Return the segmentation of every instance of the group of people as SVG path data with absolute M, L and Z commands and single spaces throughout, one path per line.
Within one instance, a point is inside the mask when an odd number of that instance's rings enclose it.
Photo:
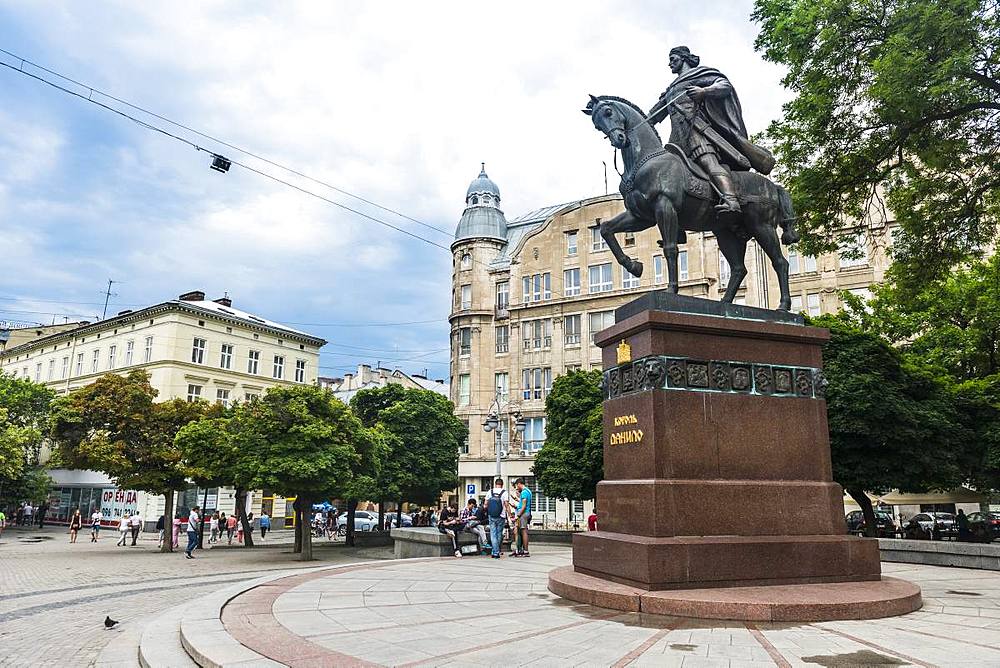
M 43 529 L 49 506 L 47 502 L 34 507 L 30 501 L 24 502 L 13 511 L 13 520 L 15 526 L 25 526 L 30 527 L 36 525 Z M 2 525 L 6 526 L 6 516 L 4 513 L 4 519 Z M 2 531 L 3 526 L 0 526 L 0 531 Z
M 455 557 L 462 557 L 458 544 L 458 534 L 463 531 L 476 535 L 480 550 L 490 552 L 491 558 L 500 559 L 506 532 L 511 545 L 510 557 L 530 557 L 528 536 L 531 519 L 532 494 L 521 477 L 515 481 L 513 495 L 505 488 L 503 479 L 498 477 L 480 505 L 475 498 L 470 498 L 460 513 L 454 504 L 443 509 L 437 522 L 438 530 L 451 538 Z

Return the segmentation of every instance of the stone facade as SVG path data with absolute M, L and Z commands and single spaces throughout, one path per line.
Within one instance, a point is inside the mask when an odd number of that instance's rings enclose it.
M 503 478 L 526 477 L 535 494 L 534 520 L 549 525 L 584 525 L 591 504 L 546 498 L 530 476 L 533 456 L 544 440 L 544 399 L 554 377 L 573 369 L 601 369 L 600 351 L 593 343 L 594 334 L 614 323 L 614 309 L 646 292 L 662 288 L 667 276 L 655 228 L 622 238 L 623 250 L 644 264 L 642 276 L 634 279 L 617 264 L 597 231 L 598 224 L 624 211 L 618 194 L 600 196 L 541 209 L 507 221 L 500 209 L 500 191 L 482 171 L 466 193 L 466 206 L 452 245 L 453 256 L 451 330 L 451 395 L 458 416 L 470 425 L 468 448 L 460 454 L 458 498 L 464 502 L 471 484 L 480 497 L 489 478 L 495 474 L 495 443 L 501 443 Z M 841 291 L 849 290 L 865 298 L 870 285 L 882 281 L 889 263 L 884 247 L 891 242 L 891 223 L 879 222 L 873 226 L 857 259 L 847 252 L 808 259 L 792 252 L 790 276 L 794 310 L 815 314 L 836 312 L 842 304 Z M 711 233 L 688 233 L 687 242 L 680 246 L 680 294 L 720 300 L 727 284 L 728 268 Z M 739 304 L 775 308 L 778 298 L 777 281 L 759 248 L 751 241 L 747 265 L 749 273 L 735 301 Z M 486 433 L 481 426 L 498 399 L 501 430 Z M 518 412 L 527 424 L 523 437 L 518 437 L 513 420 Z M 845 251 L 857 244 L 857 237 L 845 238 Z M 482 199 L 484 193 L 491 195 L 487 211 Z

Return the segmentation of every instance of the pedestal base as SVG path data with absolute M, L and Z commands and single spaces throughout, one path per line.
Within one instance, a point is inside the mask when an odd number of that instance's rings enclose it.
M 572 567 L 560 567 L 549 573 L 548 589 L 553 593 L 567 599 L 595 606 L 623 611 L 697 618 L 769 622 L 807 622 L 878 618 L 902 615 L 918 610 L 922 605 L 920 590 L 916 585 L 886 576 L 874 581 L 813 584 L 737 587 L 660 591 L 648 591 L 575 572 Z

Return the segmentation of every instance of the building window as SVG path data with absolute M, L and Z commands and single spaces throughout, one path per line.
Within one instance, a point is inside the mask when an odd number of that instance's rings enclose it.
M 468 406 L 470 403 L 471 383 L 470 374 L 460 374 L 459 379 L 458 406 Z
M 260 351 L 250 350 L 248 354 L 247 373 L 257 375 L 259 370 Z
M 506 310 L 509 305 L 509 281 L 501 281 L 496 284 L 496 307 L 499 309 Z
M 463 327 L 458 330 L 459 354 L 463 356 L 467 356 L 471 354 L 471 328 L 467 327 Z
M 221 344 L 220 363 L 220 368 L 225 369 L 232 369 L 233 344 Z
M 565 270 L 564 271 L 564 286 L 563 295 L 567 297 L 580 295 L 581 291 L 580 270 L 579 268 L 574 268 Z
M 654 285 L 662 284 L 665 282 L 664 277 L 664 256 L 655 253 L 652 258 L 653 262 L 654 280 Z
M 788 251 L 788 255 L 787 260 L 789 265 L 788 270 L 789 274 L 798 274 L 800 270 L 799 255 L 797 249 L 791 248 Z
M 621 268 L 622 284 L 622 289 L 631 289 L 638 288 L 640 283 L 640 279 L 632 274 L 623 267 Z
M 580 371 L 582 367 L 580 363 L 574 363 L 565 365 L 565 370 L 567 374 L 571 373 L 575 371 Z
M 134 346 L 135 343 L 133 339 L 126 342 L 125 366 L 131 366 L 133 362 Z
M 841 268 L 848 268 L 862 266 L 866 266 L 868 263 L 866 243 L 866 239 L 864 233 L 853 235 L 841 240 L 839 254 L 839 262 Z
M 83 374 L 84 353 L 77 353 L 76 370 L 76 375 L 79 376 Z M 25 369 L 25 377 L 27 374 L 27 369 Z
M 197 400 L 201 398 L 202 386 L 193 384 L 188 385 L 187 401 L 192 402 Z
M 151 336 L 145 338 L 144 359 L 144 363 L 148 363 L 152 361 L 153 341 L 153 337 Z
M 581 340 L 581 316 L 577 314 L 565 316 L 564 321 L 564 341 L 566 345 L 579 345 Z
M 803 311 L 803 301 L 801 295 L 795 295 L 791 297 L 791 302 L 790 311 L 793 313 L 799 313 Z
M 527 321 L 522 322 L 522 331 L 524 338 L 524 350 L 547 348 L 551 347 L 552 319 L 550 318 Z
M 566 244 L 566 254 L 569 256 L 576 256 L 578 252 L 578 234 L 576 230 L 565 232 Z
M 525 476 L 525 486 L 532 492 L 532 506 L 531 511 L 533 514 L 546 513 L 556 513 L 556 498 L 547 496 L 539 486 L 536 477 L 530 476 Z
M 609 291 L 613 290 L 612 275 L 612 266 L 610 262 L 597 265 L 593 265 L 589 267 L 589 293 L 591 294 Z
M 537 302 L 551 298 L 551 274 L 547 272 L 543 274 L 536 274 L 529 276 L 523 277 L 523 290 L 522 295 L 524 303 Z
M 807 295 L 807 300 L 808 314 L 811 316 L 818 316 L 821 314 L 820 295 L 817 293 L 811 293 Z
M 256 400 L 259 399 L 260 395 L 256 393 L 245 393 L 244 397 L 246 402 L 251 402 Z
M 496 345 L 496 353 L 507 353 L 509 350 L 509 329 L 507 325 L 495 327 Z
M 509 401 L 509 374 L 506 372 L 495 373 L 495 381 L 494 385 L 499 396 L 501 403 L 505 403 Z
M 55 358 L 49 360 L 47 375 L 47 380 L 51 382 L 54 378 L 55 370 Z
M 731 268 L 725 256 L 720 251 L 719 258 L 719 272 L 720 280 L 719 284 L 721 288 L 727 287 L 731 276 Z
M 61 379 L 66 379 L 68 375 L 69 371 L 69 366 L 70 358 L 67 356 L 62 358 L 61 375 Z
M 602 236 L 599 227 L 591 228 L 592 235 L 592 252 L 596 252 L 606 250 L 608 249 L 608 245 Z
M 472 268 L 472 257 L 470 253 L 466 252 L 461 256 L 460 265 L 461 270 L 468 270 Z
M 201 338 L 194 338 L 191 357 L 191 362 L 198 364 L 204 364 L 204 357 L 206 346 L 206 340 Z
M 634 247 L 636 242 L 635 235 L 633 232 L 625 232 L 623 239 L 623 246 L 627 248 L 628 247 Z
M 219 388 L 217 391 L 216 402 L 228 408 L 230 404 L 230 390 L 226 389 Z
M 92 373 L 98 372 L 99 368 L 100 350 L 96 348 L 93 352 L 92 361 Z
M 295 382 L 300 383 L 305 383 L 306 360 L 296 360 L 295 375 Z
M 543 368 L 531 368 L 523 369 L 522 376 L 522 395 L 524 400 L 540 399 L 544 399 L 551 389 L 552 381 L 551 367 Z
M 472 288 L 471 284 L 466 284 L 461 286 L 460 291 L 460 308 L 464 310 L 472 309 Z
M 803 256 L 803 270 L 808 273 L 810 272 L 814 273 L 818 271 L 817 264 L 817 258 L 814 256 Z
M 459 447 L 459 454 L 469 454 L 469 448 L 470 444 L 469 441 L 471 432 L 469 429 L 469 420 L 462 420 L 467 429 L 467 434 L 465 438 Z
M 275 379 L 283 379 L 284 358 L 283 356 L 275 355 L 273 358 L 273 368 L 272 377 Z
M 545 435 L 546 417 L 532 417 L 524 419 L 526 424 L 524 435 L 524 447 L 526 452 L 536 452 L 541 449 L 545 441 Z
M 603 311 L 589 314 L 589 330 L 593 341 L 598 333 L 614 324 L 614 311 Z
M 112 344 L 109 348 L 108 360 L 108 364 L 107 368 L 110 370 L 115 368 L 116 360 L 116 356 L 117 346 Z
M 678 254 L 678 281 L 687 281 L 689 276 L 688 267 L 688 254 L 687 250 L 680 250 Z

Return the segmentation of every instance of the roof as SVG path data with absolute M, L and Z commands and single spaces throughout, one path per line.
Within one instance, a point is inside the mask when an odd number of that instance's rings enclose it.
M 465 209 L 457 226 L 455 234 L 455 240 L 478 238 L 493 238 L 502 240 L 506 238 L 508 226 L 503 212 L 496 208 L 489 206 L 473 206 Z
M 481 171 L 477 178 L 471 182 L 467 191 L 466 200 L 473 194 L 486 193 L 493 195 L 498 200 L 500 200 L 500 194 L 498 186 L 488 177 L 485 171 L 485 165 L 483 162 Z
M 171 300 L 167 303 L 180 304 L 192 306 L 205 310 L 224 317 L 235 318 L 274 329 L 278 329 L 306 337 L 315 338 L 310 334 L 287 326 L 277 322 L 265 319 L 245 311 L 213 301 L 191 301 Z
M 579 203 L 579 200 L 560 204 L 552 205 L 541 208 L 516 217 L 509 221 L 509 226 L 515 226 L 521 224 L 543 222 L 549 217 L 565 207 Z

